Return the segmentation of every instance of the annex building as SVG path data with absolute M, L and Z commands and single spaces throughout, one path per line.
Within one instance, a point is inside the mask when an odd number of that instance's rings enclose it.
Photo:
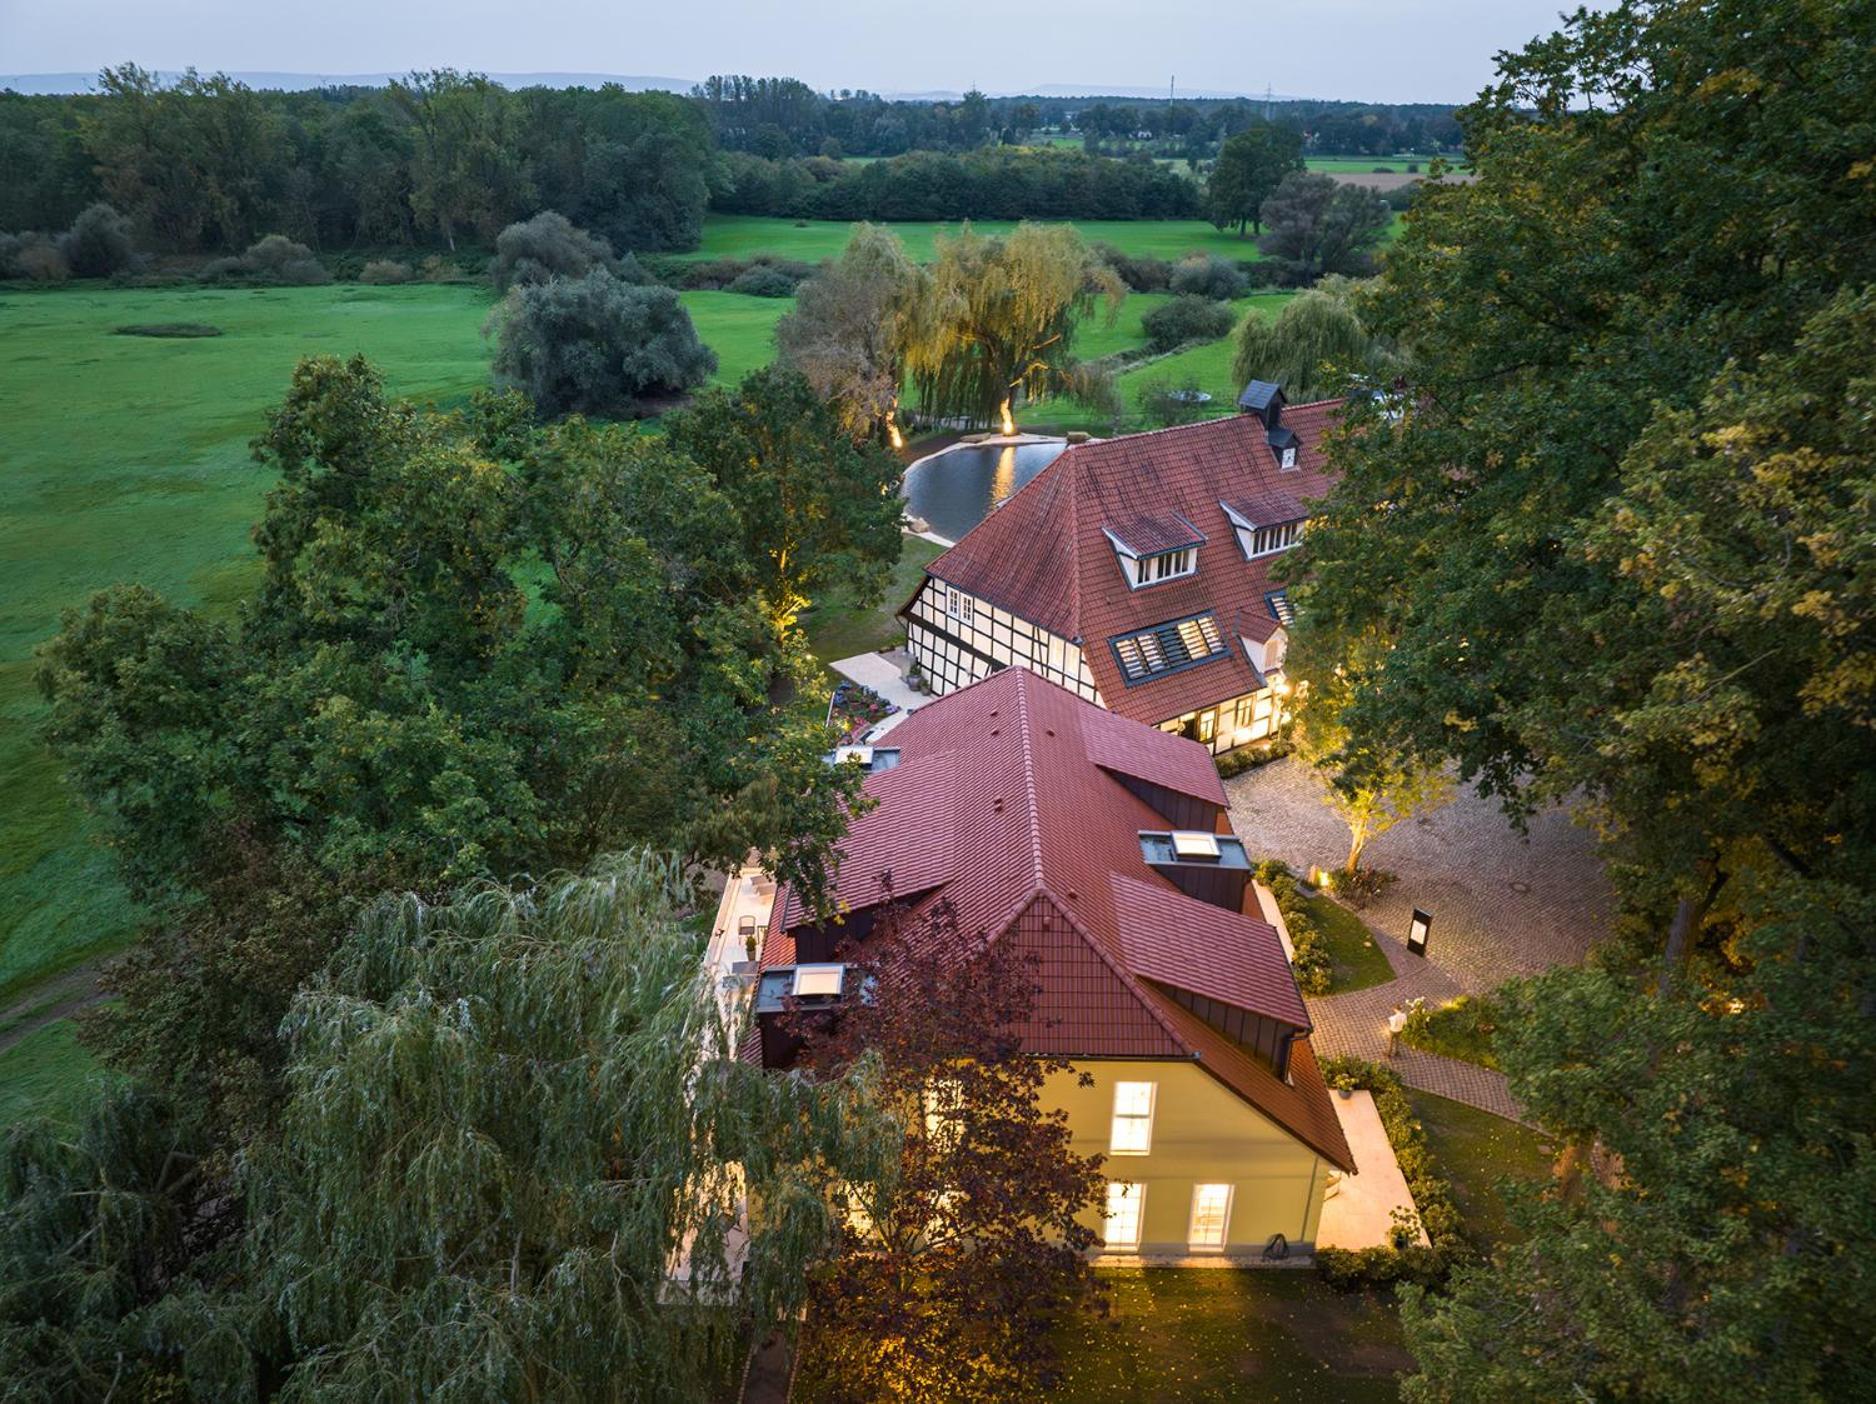
M 914 712 L 878 748 L 856 751 L 874 807 L 855 818 L 840 845 L 834 888 L 841 921 L 818 923 L 785 885 L 777 894 L 760 948 L 751 1054 L 770 1067 L 787 1067 L 796 1046 L 789 1013 L 858 997 L 862 982 L 853 961 L 888 902 L 902 904 L 910 921 L 948 903 L 962 960 L 976 938 L 1015 943 L 1036 957 L 1041 996 L 1022 1037 L 1026 1047 L 1070 1058 L 1074 1071 L 1051 1078 L 1046 1096 L 1067 1113 L 1077 1151 L 1104 1154 L 1109 1185 L 1101 1229 L 1109 1255 L 1259 1257 L 1278 1235 L 1299 1252 L 1312 1249 L 1331 1177 L 1356 1167 L 1309 1042 L 1311 1024 L 1277 931 L 1259 917 L 1247 853 L 1230 828 L 1225 794 L 1207 749 L 1098 707 L 1025 667 L 1009 667 Z

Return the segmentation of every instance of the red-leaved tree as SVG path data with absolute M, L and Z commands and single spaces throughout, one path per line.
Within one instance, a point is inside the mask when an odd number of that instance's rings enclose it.
M 857 955 L 870 989 L 832 1022 L 803 1011 L 792 1020 L 804 1043 L 799 1064 L 814 1073 L 833 1074 L 869 1052 L 878 1060 L 877 1094 L 903 1133 L 902 1144 L 844 1187 L 847 1208 L 837 1252 L 815 1282 L 801 1384 L 824 1403 L 882 1399 L 1004 1400 L 1048 1388 L 1056 1373 L 1055 1324 L 1068 1312 L 1101 1305 L 1088 1254 L 1099 1235 L 1083 1221 L 1103 1203 L 1102 1158 L 1073 1152 L 1066 1115 L 1043 1102 L 1045 1080 L 1072 1067 L 1065 1058 L 1025 1051 L 1017 1032 L 1031 1016 L 1038 992 L 1034 958 L 959 930 L 954 911 L 944 903 L 914 919 L 900 911 L 882 919 Z

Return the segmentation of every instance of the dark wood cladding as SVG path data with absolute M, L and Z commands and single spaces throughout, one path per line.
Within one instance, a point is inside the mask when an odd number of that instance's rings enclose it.
M 1281 1077 L 1288 1077 L 1291 1041 L 1303 1032 L 1289 1025 L 1193 993 L 1168 986 L 1165 991 L 1179 1004 L 1252 1054 Z
M 791 932 L 795 945 L 795 962 L 799 964 L 815 964 L 836 962 L 842 958 L 839 953 L 866 940 L 873 928 L 880 908 L 870 908 L 854 913 L 849 913 L 842 922 L 799 926 Z
M 1108 769 L 1109 775 L 1162 817 L 1171 830 L 1214 832 L 1229 832 L 1228 827 L 1221 827 L 1219 821 L 1224 812 L 1222 807 L 1195 797 Z
M 1250 875 L 1247 869 L 1200 863 L 1153 864 L 1154 869 L 1169 880 L 1186 895 L 1236 913 L 1242 911 Z

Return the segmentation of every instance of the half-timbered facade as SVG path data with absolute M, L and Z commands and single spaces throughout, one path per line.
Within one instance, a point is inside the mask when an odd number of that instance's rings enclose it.
M 1195 739 L 1216 754 L 1263 740 L 1280 726 L 1288 688 L 1281 672 L 1291 617 L 1287 596 L 1270 567 L 1300 540 L 1311 502 L 1330 486 L 1320 446 L 1341 401 L 1288 406 L 1276 385 L 1253 381 L 1236 417 L 1072 446 L 930 566 L 918 591 L 902 610 L 912 660 L 940 696 L 1011 665 L 1026 666 L 1082 697 L 1138 721 Z

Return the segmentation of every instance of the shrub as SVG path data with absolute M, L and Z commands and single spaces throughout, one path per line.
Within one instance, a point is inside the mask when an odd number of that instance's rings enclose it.
M 1491 1068 L 1499 1067 L 1493 1044 L 1499 1017 L 1497 1007 L 1489 997 L 1462 994 L 1433 1009 L 1420 1004 L 1410 1010 L 1403 1040 L 1413 1047 Z
M 1294 749 L 1293 743 L 1287 739 L 1279 739 L 1262 744 L 1241 747 L 1216 758 L 1215 764 L 1221 778 L 1227 779 L 1290 755 Z
M 1166 427 L 1191 422 L 1202 416 L 1207 403 L 1197 398 L 1202 392 L 1194 381 L 1189 380 L 1177 386 L 1162 376 L 1144 381 L 1139 390 L 1137 398 L 1141 413 L 1148 423 L 1155 427 Z
M 728 284 L 727 290 L 734 293 L 767 298 L 781 298 L 794 296 L 799 280 L 779 268 L 765 265 L 757 265 L 747 269 Z
M 130 266 L 135 258 L 129 220 L 108 204 L 100 202 L 88 206 L 74 220 L 69 230 L 59 239 L 59 249 L 71 271 L 80 277 L 107 277 Z
M 685 290 L 744 290 L 734 287 L 739 281 L 760 270 L 775 274 L 788 280 L 788 291 L 784 293 L 763 292 L 755 295 L 772 296 L 792 295 L 799 283 L 814 275 L 817 270 L 813 264 L 768 255 L 759 255 L 750 260 L 722 259 L 705 260 L 682 265 L 678 271 L 677 281 Z
M 495 318 L 500 341 L 493 365 L 497 384 L 527 392 L 541 415 L 556 415 L 572 411 L 605 415 L 630 414 L 644 398 L 677 395 L 700 384 L 717 369 L 716 354 L 701 343 L 675 292 L 665 287 L 629 285 L 600 268 L 579 279 L 555 278 L 545 283 L 513 286 Z
M 543 283 L 556 276 L 578 280 L 597 267 L 617 275 L 622 273 L 609 241 L 577 227 L 558 212 L 542 211 L 530 219 L 509 224 L 496 238 L 496 253 L 488 268 L 497 293 L 506 292 L 511 286 Z M 641 281 L 627 276 L 624 281 Z
M 411 268 L 401 261 L 386 259 L 367 261 L 359 275 L 359 282 L 372 285 L 393 285 L 408 282 L 412 276 Z
M 270 234 L 255 242 L 240 257 L 226 257 L 210 261 L 201 268 L 197 276 L 202 282 L 245 281 L 261 284 L 318 285 L 332 282 L 332 275 L 305 245 L 279 234 Z
M 1470 1253 L 1450 1184 L 1439 1169 L 1423 1126 L 1415 1114 L 1400 1078 L 1391 1069 L 1359 1059 L 1341 1057 L 1324 1060 L 1321 1073 L 1330 1086 L 1369 1089 L 1431 1246 L 1374 1248 L 1356 1251 L 1319 1249 L 1316 1255 L 1317 1268 L 1331 1285 L 1344 1289 L 1398 1281 L 1415 1281 L 1427 1286 L 1439 1283 L 1457 1260 Z
M 1187 342 L 1200 342 L 1216 340 L 1228 334 L 1234 322 L 1233 312 L 1226 306 L 1202 296 L 1183 294 L 1147 313 L 1142 322 L 1150 347 L 1156 351 L 1169 351 Z
M 1130 290 L 1144 292 L 1160 292 L 1168 289 L 1173 270 L 1172 265 L 1165 260 L 1131 255 L 1109 243 L 1102 242 L 1092 245 L 1097 258 L 1108 265 Z
M 1173 269 L 1169 282 L 1170 291 L 1181 294 L 1189 294 L 1215 300 L 1229 300 L 1242 296 L 1249 287 L 1248 277 L 1237 264 L 1216 254 L 1188 256 Z
M 1290 936 L 1293 952 L 1292 966 L 1299 988 L 1306 994 L 1321 995 L 1330 992 L 1332 980 L 1332 962 L 1326 941 L 1317 927 L 1287 865 L 1278 860 L 1265 860 L 1256 865 L 1254 880 L 1271 890 Z
M 21 234 L 0 236 L 0 276 L 43 282 L 62 282 L 69 276 L 70 270 L 64 256 L 51 238 L 43 233 L 29 231 Z

